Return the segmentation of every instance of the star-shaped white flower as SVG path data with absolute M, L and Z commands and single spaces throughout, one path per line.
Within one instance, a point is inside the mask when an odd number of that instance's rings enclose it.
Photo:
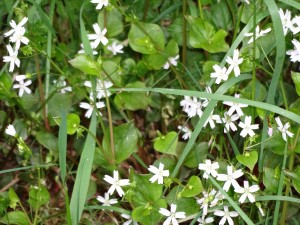
M 5 130 L 5 133 L 11 136 L 16 137 L 16 131 L 13 125 L 11 124 L 9 124 Z
M 219 163 L 217 162 L 212 163 L 210 159 L 206 159 L 205 162 L 206 163 L 200 163 L 198 166 L 199 170 L 203 170 L 204 171 L 203 178 L 208 179 L 209 175 L 214 176 L 212 177 L 216 177 L 218 174 L 217 169 L 219 169 Z
M 24 82 L 24 79 L 19 79 L 17 84 L 14 84 L 12 88 L 15 89 L 19 89 L 19 92 L 18 93 L 19 97 L 22 97 L 25 91 L 27 94 L 31 94 L 31 90 L 27 87 L 33 82 L 30 80 L 28 80 Z
M 248 107 L 248 105 L 246 104 L 234 102 L 226 101 L 224 101 L 223 104 L 230 106 L 229 110 L 228 111 L 228 115 L 232 115 L 235 111 L 240 117 L 243 116 L 243 112 L 241 108 Z M 235 98 L 240 98 L 240 95 L 239 94 L 235 94 Z
M 229 65 L 227 72 L 229 75 L 233 69 L 234 73 L 234 74 L 237 78 L 240 74 L 240 70 L 239 65 L 240 64 L 243 62 L 243 58 L 239 58 L 239 51 L 240 50 L 236 49 L 235 48 L 234 53 L 232 58 L 228 56 L 226 60 L 226 61 Z
M 282 138 L 286 141 L 287 140 L 287 136 L 292 137 L 295 135 L 289 131 L 288 130 L 290 126 L 291 125 L 287 122 L 284 126 L 282 123 L 279 117 L 277 117 L 275 118 L 278 128 L 277 126 L 278 132 L 279 130 L 282 134 Z
M 225 81 L 229 78 L 228 77 L 227 68 L 226 67 L 222 67 L 222 68 L 218 65 L 214 65 L 213 68 L 215 71 L 216 72 L 211 73 L 210 77 L 212 78 L 216 78 L 215 82 L 216 84 L 220 84 L 222 80 Z
M 14 51 L 11 46 L 12 45 L 8 45 L 6 46 L 9 54 L 9 56 L 4 56 L 3 59 L 4 62 L 10 62 L 9 72 L 13 72 L 15 64 L 18 68 L 20 65 L 20 60 L 16 57 L 18 57 L 18 50 L 16 50 Z
M 101 32 L 101 29 L 97 23 L 95 23 L 94 25 L 93 23 L 93 28 L 95 32 L 95 34 L 89 34 L 88 36 L 89 40 L 94 40 L 91 44 L 91 45 L 93 49 L 97 48 L 100 43 L 100 41 L 103 45 L 107 45 L 108 41 L 108 39 L 104 36 L 107 32 L 107 30 L 105 27 Z
M 122 224 L 125 225 L 132 225 L 133 222 L 133 225 L 138 225 L 138 223 L 136 221 L 132 220 L 131 216 L 127 214 L 121 214 L 122 217 L 128 220 Z
M 288 55 L 290 55 L 290 60 L 293 62 L 300 62 L 300 42 L 298 40 L 294 39 L 293 38 L 292 42 L 294 46 L 294 50 L 289 50 L 285 53 Z
M 125 186 L 126 186 L 130 184 L 129 181 L 129 179 L 119 179 L 119 175 L 118 171 L 114 170 L 113 173 L 113 177 L 106 175 L 104 176 L 104 180 L 110 184 L 111 184 L 111 186 L 108 191 L 109 195 L 112 195 L 114 192 L 116 190 L 119 196 L 122 197 L 124 194 L 124 192 L 122 188 L 120 187 Z
M 101 202 L 103 206 L 110 206 L 114 204 L 117 204 L 118 202 L 118 200 L 116 199 L 110 199 L 109 197 L 109 193 L 106 192 L 104 195 L 104 197 L 100 196 L 96 196 L 98 197 L 96 199 L 100 202 Z
M 183 132 L 182 138 L 185 140 L 187 140 L 191 137 L 192 133 L 192 132 L 188 127 L 179 125 L 178 128 L 179 130 Z
M 114 85 L 113 84 L 113 83 L 109 81 L 102 81 L 101 79 L 97 79 L 96 86 L 97 99 L 100 99 L 106 96 L 109 97 L 111 94 L 108 89 L 109 88 Z M 92 88 L 92 83 L 89 81 L 85 81 L 84 84 L 84 86 L 91 88 Z
M 224 206 L 224 211 L 218 210 L 217 209 L 214 213 L 214 215 L 222 217 L 222 218 L 219 223 L 219 225 L 224 225 L 226 222 L 227 221 L 229 225 L 234 225 L 234 223 L 231 217 L 237 217 L 239 214 L 235 211 L 228 211 L 228 206 Z
M 255 135 L 254 131 L 252 130 L 259 129 L 259 125 L 257 124 L 251 124 L 251 116 L 247 116 L 245 117 L 245 121 L 244 123 L 240 121 L 238 125 L 243 129 L 240 134 L 242 137 L 246 137 L 248 135 L 251 137 Z
M 20 32 L 15 32 L 13 36 L 11 37 L 10 38 L 10 42 L 16 43 L 15 48 L 18 49 L 20 48 L 21 42 L 26 45 L 29 43 L 29 39 L 28 38 L 24 36 L 25 32 L 25 30 L 24 28 L 24 32 L 18 31 Z
M 294 29 L 293 22 L 291 18 L 291 13 L 287 8 L 284 14 L 284 12 L 280 7 L 279 12 L 280 18 L 282 23 L 284 34 L 285 36 L 288 32 L 288 30 L 292 30 Z
M 168 60 L 163 67 L 165 69 L 169 69 L 170 65 L 177 66 L 177 62 L 178 64 L 177 60 L 179 59 L 179 55 L 174 56 L 176 57 L 169 57 Z
M 248 181 L 244 181 L 244 187 L 238 187 L 234 190 L 237 194 L 238 193 L 242 194 L 238 201 L 243 204 L 247 197 L 251 203 L 255 202 L 255 198 L 253 194 L 252 193 L 256 192 L 260 189 L 258 185 L 253 185 L 250 187 L 249 188 L 249 183 Z
M 300 32 L 300 16 L 295 16 L 292 21 L 293 24 L 297 26 L 293 26 L 293 28 L 291 28 L 291 30 L 294 35 Z
M 159 164 L 159 168 L 156 167 L 152 165 L 149 166 L 148 170 L 154 174 L 155 175 L 150 178 L 150 182 L 153 183 L 156 181 L 158 181 L 158 184 L 163 184 L 163 177 L 168 177 L 169 175 L 169 170 L 164 170 L 164 164 L 160 163 Z
M 96 9 L 98 9 L 98 10 L 102 9 L 103 6 L 106 6 L 104 7 L 108 6 L 109 2 L 109 0 L 91 0 L 91 3 L 93 3 L 97 4 Z
M 5 33 L 4 34 L 5 37 L 11 36 L 15 34 L 16 33 L 23 33 L 24 35 L 25 31 L 25 28 L 23 27 L 28 20 L 27 16 L 26 18 L 25 16 L 20 22 L 19 24 L 15 24 L 17 23 L 13 20 L 10 21 L 10 25 L 12 28 L 11 30 Z
M 83 44 L 81 42 L 80 46 L 81 48 L 78 52 L 78 54 L 85 54 L 85 52 Z M 90 43 L 92 50 L 93 55 L 97 55 L 98 53 L 99 52 L 95 51 L 91 43 Z
M 255 40 L 256 40 L 260 37 L 264 36 L 271 31 L 271 28 L 268 28 L 264 30 L 260 30 L 259 26 L 257 26 L 255 30 Z M 254 33 L 246 33 L 245 36 L 247 37 L 251 37 L 249 41 L 247 43 L 249 44 L 253 42 L 254 40 Z
M 86 110 L 85 116 L 86 118 L 90 118 L 92 114 L 94 109 L 97 108 L 99 109 L 105 107 L 105 106 L 104 102 L 100 102 L 102 101 L 99 102 L 95 102 L 97 103 L 93 102 L 91 103 L 81 102 L 79 105 L 80 108 L 87 109 L 87 112 Z M 100 114 L 101 116 L 101 113 Z
M 212 130 L 213 129 L 215 128 L 215 121 L 218 123 L 222 123 L 221 118 L 219 115 L 213 115 L 213 111 L 206 121 L 204 125 L 204 127 L 206 127 L 208 123 L 209 123 L 209 124 Z
M 107 45 L 107 49 L 113 53 L 113 55 L 116 55 L 118 53 L 123 53 L 125 52 L 121 49 L 123 49 L 123 45 L 116 43 L 118 42 L 113 42 L 112 45 L 108 46 Z
M 231 185 L 235 188 L 235 189 L 239 187 L 239 185 L 236 180 L 237 179 L 242 176 L 243 176 L 243 173 L 241 169 L 237 170 L 233 172 L 233 166 L 227 166 L 227 174 L 218 174 L 217 179 L 217 180 L 221 181 L 225 181 L 224 185 L 223 186 L 223 190 L 228 191 Z
M 223 120 L 218 122 L 223 122 L 225 126 L 224 129 L 224 133 L 226 133 L 230 131 L 230 130 L 235 131 L 237 130 L 237 128 L 234 122 L 235 121 L 239 119 L 239 115 L 238 114 L 228 115 L 228 112 L 226 112 L 225 111 L 223 119 L 222 117 L 221 119 Z
M 180 104 L 183 108 L 183 111 L 187 113 L 189 118 L 191 118 L 197 115 L 201 117 L 203 113 L 202 108 L 203 105 L 202 104 L 200 100 L 199 100 L 195 97 L 191 98 L 190 96 L 184 96 L 184 100 L 181 101 Z
M 160 208 L 159 213 L 163 215 L 169 217 L 164 221 L 163 225 L 170 225 L 168 224 L 172 223 L 172 225 L 178 225 L 178 223 L 177 219 L 181 219 L 186 217 L 185 212 L 176 212 L 177 205 L 175 204 L 171 204 L 171 211 L 168 210 L 163 208 Z
M 210 206 L 209 204 L 212 199 L 213 199 L 215 194 L 217 193 L 215 189 L 213 189 L 208 193 L 204 191 L 202 192 L 203 196 L 202 198 L 197 200 L 197 204 L 199 204 L 201 209 L 203 210 L 202 213 L 203 216 L 206 216 L 208 213 L 208 207 Z

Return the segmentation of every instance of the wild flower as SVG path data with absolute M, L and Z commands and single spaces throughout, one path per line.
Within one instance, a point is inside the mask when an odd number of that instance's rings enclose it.
M 100 99 L 106 96 L 109 97 L 111 94 L 108 89 L 109 88 L 112 86 L 113 86 L 113 84 L 112 82 L 99 79 L 97 79 L 96 84 L 95 90 L 97 95 L 96 97 L 99 99 Z M 91 88 L 92 88 L 92 84 L 91 81 L 85 81 L 84 84 L 84 86 Z
M 293 30 L 294 28 L 291 16 L 291 13 L 287 8 L 284 14 L 283 8 L 282 10 L 280 7 L 279 12 L 280 18 L 282 23 L 284 34 L 285 35 L 287 34 L 289 30 Z
M 294 50 L 289 50 L 285 53 L 288 55 L 290 55 L 290 60 L 293 62 L 300 62 L 300 42 L 298 40 L 294 39 L 293 38 L 292 42 L 294 46 Z
M 202 218 L 198 218 L 197 222 L 199 222 L 199 224 L 197 225 L 204 225 L 209 224 L 213 222 L 214 222 L 214 218 L 212 217 L 206 217 L 208 218 L 203 217 Z
M 17 34 L 18 35 L 20 33 L 24 34 L 26 30 L 25 29 L 23 26 L 25 25 L 28 20 L 27 16 L 26 18 L 25 16 L 20 22 L 19 24 L 15 24 L 17 23 L 13 20 L 10 21 L 10 25 L 12 28 L 11 30 L 5 33 L 4 34 L 5 37 L 9 37 L 10 35 L 12 37 Z
M 201 163 L 198 165 L 198 169 L 204 171 L 203 178 L 208 179 L 209 174 L 210 175 L 214 177 L 216 177 L 218 174 L 217 169 L 219 169 L 219 164 L 218 162 L 214 162 L 212 163 L 210 159 L 206 159 L 205 162 L 206 163 Z
M 172 225 L 177 225 L 179 224 L 177 220 L 177 219 L 181 219 L 186 217 L 185 212 L 176 212 L 177 205 L 175 204 L 171 204 L 171 211 L 168 210 L 163 208 L 160 208 L 159 213 L 163 215 L 169 217 L 164 221 L 163 225 L 170 225 L 168 224 L 172 223 Z
M 234 122 L 235 121 L 239 119 L 239 115 L 237 114 L 229 115 L 227 111 L 226 113 L 225 111 L 223 119 L 222 117 L 221 120 L 222 121 L 216 121 L 219 122 L 223 122 L 225 126 L 224 129 L 224 133 L 226 133 L 230 131 L 230 130 L 235 131 L 237 130 L 237 128 Z
M 89 40 L 94 40 L 91 44 L 91 45 L 93 49 L 97 48 L 100 43 L 100 41 L 103 45 L 107 45 L 108 41 L 108 40 L 105 36 L 106 32 L 107 34 L 107 30 L 105 27 L 101 32 L 101 29 L 97 23 L 95 23 L 94 25 L 93 23 L 93 28 L 95 32 L 95 34 L 89 34 L 88 36 Z
M 113 55 L 115 55 L 119 53 L 123 53 L 125 52 L 121 49 L 123 49 L 123 45 L 119 44 L 118 43 L 114 41 L 111 45 L 107 46 L 107 49 L 113 53 Z
M 82 48 L 76 53 L 80 54 L 85 54 L 85 52 L 83 44 L 81 42 L 80 47 Z M 99 53 L 93 49 L 95 49 L 93 45 L 92 47 L 92 45 L 90 42 L 91 47 L 93 51 L 92 50 L 93 55 L 97 55 Z
M 191 137 L 192 133 L 192 132 L 188 127 L 179 125 L 178 128 L 179 130 L 183 132 L 182 138 L 185 140 L 187 140 Z
M 244 187 L 238 186 L 240 187 L 235 188 L 234 192 L 242 194 L 238 201 L 243 204 L 247 197 L 251 203 L 255 202 L 255 198 L 253 194 L 252 193 L 256 192 L 260 189 L 258 185 L 253 185 L 250 187 L 249 188 L 249 183 L 248 181 L 244 181 Z
M 97 10 L 101 10 L 104 5 L 105 7 L 108 6 L 109 2 L 109 0 L 91 0 L 91 3 L 93 3 L 97 4 L 96 8 Z
M 228 77 L 227 68 L 226 67 L 222 67 L 222 68 L 218 65 L 214 65 L 213 68 L 215 72 L 211 73 L 210 77 L 212 78 L 216 78 L 215 82 L 216 84 L 220 84 L 222 80 L 225 81 L 229 78 Z
M 224 211 L 218 210 L 217 209 L 214 213 L 214 215 L 221 217 L 222 217 L 222 218 L 219 223 L 219 225 L 224 225 L 226 222 L 227 221 L 229 225 L 234 225 L 234 223 L 231 217 L 237 217 L 239 214 L 235 211 L 230 211 L 228 210 L 228 206 L 224 206 Z
M 85 117 L 88 118 L 90 118 L 93 112 L 93 111 L 95 108 L 100 109 L 104 107 L 105 107 L 105 106 L 104 102 L 98 101 L 100 102 L 94 102 L 94 99 L 91 95 L 90 97 L 91 103 L 81 102 L 80 101 L 79 107 L 84 109 L 88 109 L 87 110 L 85 114 Z M 102 115 L 101 113 L 100 111 L 100 115 Z
M 240 70 L 239 65 L 240 64 L 243 62 L 243 58 L 239 58 L 239 50 L 237 49 L 235 49 L 233 55 L 233 57 L 232 58 L 228 56 L 226 60 L 226 61 L 229 65 L 227 72 L 229 75 L 233 69 L 234 73 L 234 74 L 237 78 L 240 74 Z
M 220 116 L 215 114 L 216 115 L 213 115 L 213 111 L 206 121 L 204 125 L 204 127 L 206 127 L 208 123 L 210 125 L 211 129 L 214 129 L 215 127 L 215 121 L 218 123 L 222 123 L 221 118 Z
M 109 193 L 106 192 L 104 195 L 104 197 L 100 196 L 96 196 L 98 197 L 96 199 L 100 202 L 101 202 L 103 206 L 110 206 L 114 204 L 117 204 L 118 202 L 118 200 L 116 199 L 110 199 Z
M 255 40 L 256 40 L 261 37 L 264 36 L 271 31 L 271 28 L 268 28 L 264 30 L 260 30 L 260 27 L 258 26 L 256 26 L 255 31 Z M 245 36 L 247 37 L 251 37 L 249 41 L 247 43 L 249 44 L 253 42 L 254 40 L 254 33 L 246 33 Z
M 195 97 L 191 98 L 190 96 L 186 96 L 185 95 L 184 100 L 181 101 L 180 104 L 183 107 L 183 111 L 187 113 L 190 118 L 195 116 L 197 115 L 201 117 L 203 113 L 202 109 L 201 109 L 203 105 L 202 104 L 200 100 L 199 100 Z
M 159 183 L 157 184 L 163 184 L 163 177 L 168 177 L 169 175 L 169 170 L 164 170 L 164 164 L 160 163 L 159 162 L 159 166 L 158 168 L 152 165 L 149 166 L 148 170 L 154 174 L 155 175 L 150 178 L 150 182 L 153 183 L 156 181 Z
M 31 94 L 31 90 L 27 87 L 30 85 L 31 85 L 32 81 L 30 80 L 28 80 L 24 82 L 24 80 L 27 78 L 23 79 L 20 79 L 24 77 L 18 77 L 17 75 L 16 80 L 19 82 L 16 84 L 14 84 L 12 88 L 15 89 L 19 89 L 18 95 L 20 96 L 18 97 L 22 97 L 25 91 L 27 94 Z
M 13 125 L 11 124 L 9 124 L 5 130 L 5 132 L 6 134 L 11 136 L 16 137 L 16 131 Z
M 104 179 L 107 183 L 111 184 L 111 186 L 108 191 L 108 194 L 111 195 L 113 194 L 115 190 L 116 190 L 119 196 L 122 197 L 124 194 L 124 192 L 122 188 L 120 187 L 125 186 L 126 186 L 130 184 L 129 179 L 119 179 L 119 175 L 118 171 L 114 170 L 113 173 L 113 177 L 109 176 L 110 175 L 106 175 L 105 174 Z
M 10 46 L 12 45 L 8 45 L 6 46 L 9 54 L 9 56 L 4 56 L 3 59 L 4 62 L 10 62 L 9 72 L 13 72 L 15 64 L 18 67 L 20 67 L 20 60 L 18 58 L 18 50 L 16 50 L 14 51 L 12 47 Z
M 282 133 L 282 137 L 286 142 L 287 140 L 287 136 L 292 137 L 295 135 L 289 131 L 288 130 L 290 126 L 291 125 L 287 122 L 284 126 L 282 123 L 279 117 L 276 117 L 275 120 L 277 124 L 277 128 L 279 132 L 280 131 Z
M 224 101 L 223 104 L 230 106 L 229 110 L 228 111 L 228 115 L 232 115 L 235 111 L 240 117 L 243 116 L 243 112 L 241 108 L 248 107 L 248 105 L 246 104 L 234 102 L 228 101 Z M 239 94 L 235 94 L 235 98 L 240 98 L 240 95 Z
M 168 60 L 163 67 L 165 69 L 169 69 L 170 65 L 177 66 L 177 60 L 179 59 L 179 55 L 174 56 L 176 57 L 169 57 Z
M 72 87 L 71 86 L 67 86 L 67 84 L 65 80 L 63 79 L 59 79 L 57 80 L 53 80 L 53 82 L 62 94 L 65 94 L 66 92 L 70 92 L 72 91 Z
M 236 188 L 240 187 L 236 180 L 237 179 L 242 176 L 243 176 L 243 173 L 241 169 L 239 169 L 233 172 L 233 166 L 227 166 L 227 174 L 218 174 L 217 179 L 217 180 L 221 181 L 225 181 L 224 185 L 223 186 L 223 190 L 228 191 L 231 185 L 236 189 Z
M 216 190 L 214 189 L 213 189 L 208 193 L 204 191 L 202 192 L 203 196 L 202 198 L 197 200 L 197 204 L 199 204 L 201 209 L 203 210 L 202 213 L 203 216 L 206 216 L 208 213 L 208 209 L 210 204 L 209 204 L 212 199 L 213 199 L 215 194 L 216 194 Z
M 239 127 L 241 127 L 243 129 L 240 134 L 242 137 L 246 137 L 248 135 L 251 137 L 255 135 L 254 131 L 252 130 L 259 129 L 259 125 L 257 124 L 251 124 L 251 116 L 246 116 L 245 118 L 245 122 L 239 122 Z

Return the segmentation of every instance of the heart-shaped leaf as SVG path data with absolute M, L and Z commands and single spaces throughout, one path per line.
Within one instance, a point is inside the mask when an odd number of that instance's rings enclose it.
M 155 139 L 154 140 L 154 149 L 160 152 L 165 153 L 176 155 L 176 148 L 178 140 L 178 136 L 176 132 L 172 131 L 173 132 L 170 132 L 166 135 L 165 136 L 161 135 Z
M 250 152 L 246 152 L 245 154 L 241 155 L 241 154 L 236 156 L 236 159 L 242 164 L 247 167 L 252 171 L 253 171 L 253 169 L 258 160 L 258 155 L 257 151 L 252 151 Z

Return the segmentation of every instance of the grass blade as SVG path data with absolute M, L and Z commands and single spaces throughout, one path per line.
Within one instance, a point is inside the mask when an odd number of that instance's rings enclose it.
M 66 162 L 66 158 L 67 140 L 67 119 L 65 110 L 62 110 L 61 119 L 59 130 L 58 139 L 59 158 L 59 163 L 61 179 L 63 183 L 65 182 L 66 174 L 66 169 L 67 167 Z

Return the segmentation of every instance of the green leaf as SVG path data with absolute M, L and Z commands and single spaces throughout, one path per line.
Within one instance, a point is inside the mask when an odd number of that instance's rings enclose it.
M 267 91 L 264 85 L 262 85 L 257 79 L 255 82 L 255 100 L 258 101 L 264 101 L 267 96 Z M 247 86 L 243 89 L 243 95 L 249 98 L 251 98 L 252 92 L 253 83 L 254 82 L 250 81 Z
M 146 109 L 148 106 L 150 102 L 150 98 L 147 96 L 147 92 L 123 92 L 116 94 L 116 95 L 114 99 L 115 104 L 121 109 L 126 109 L 134 111 L 135 110 L 142 109 Z M 139 81 L 136 82 L 127 84 L 125 87 L 128 88 L 145 88 L 145 84 Z
M 207 158 L 209 147 L 207 142 L 202 142 L 195 146 L 194 146 L 193 150 L 190 153 L 186 158 L 184 164 L 186 166 L 190 168 L 197 168 L 200 162 L 202 162 Z
M 11 94 L 10 90 L 12 86 L 13 82 L 11 77 L 6 73 L 4 73 L 0 75 L 0 99 L 5 99 Z
M 265 142 L 265 150 L 269 150 L 278 155 L 284 155 L 285 143 L 285 142 L 282 137 L 280 132 L 276 132 L 272 137 Z
M 278 188 L 279 182 L 279 177 L 273 168 L 264 167 L 263 170 L 263 183 L 266 188 L 269 192 L 276 193 Z
M 288 170 L 284 170 L 284 174 L 293 181 L 292 182 L 292 183 L 295 189 L 299 194 L 300 192 L 300 166 L 297 166 L 295 170 L 293 171 Z
M 159 224 L 160 219 L 161 221 L 162 216 L 159 212 L 159 208 L 166 208 L 167 205 L 166 200 L 162 199 L 159 199 L 159 200 L 155 202 L 156 206 L 157 207 L 150 206 L 152 205 L 140 206 L 135 208 L 132 213 L 132 219 L 135 221 L 139 222 L 144 225 L 155 225 Z
M 80 118 L 77 114 L 71 113 L 67 115 L 67 134 L 72 135 L 77 131 L 78 131 L 80 123 Z M 55 122 L 60 126 L 61 122 L 61 117 L 57 117 L 59 118 L 54 118 Z
M 119 12 L 117 8 L 113 8 L 113 9 L 108 12 L 108 14 L 105 10 L 101 10 L 98 16 L 98 23 L 101 29 L 107 28 L 107 32 L 106 36 L 110 38 L 118 35 L 122 33 L 123 32 L 124 24 L 123 26 L 122 16 L 120 12 Z
M 28 218 L 26 214 L 24 212 L 20 211 L 14 211 L 7 213 L 7 215 L 3 217 L 0 221 L 0 222 L 5 224 L 20 225 L 30 225 L 31 223 Z
M 50 199 L 50 195 L 47 189 L 43 186 L 37 187 L 34 186 L 30 188 L 29 195 L 28 203 L 29 203 L 34 211 L 39 210 L 39 207 L 48 203 Z
M 72 106 L 72 97 L 73 96 L 60 93 L 57 93 L 52 97 L 48 103 L 48 113 L 53 117 L 60 117 L 61 115 L 61 110 L 63 107 L 66 112 L 70 111 L 70 110 Z M 55 123 L 52 119 L 53 124 L 55 124 Z
M 113 128 L 114 140 L 115 153 L 115 157 L 116 163 L 120 163 L 125 160 L 133 153 L 137 151 L 138 134 L 133 122 L 129 122 Z M 104 150 L 107 154 L 111 154 L 111 148 L 110 147 L 108 143 L 109 143 L 110 137 L 109 130 L 107 130 L 104 135 L 104 139 L 102 144 Z M 112 157 L 111 155 L 109 156 Z
M 37 131 L 36 137 L 37 141 L 42 145 L 49 150 L 54 152 L 57 153 L 58 151 L 58 141 L 57 137 L 52 134 L 52 133 L 44 131 L 39 131 L 38 133 Z
M 130 47 L 135 51 L 139 52 L 143 54 L 154 54 L 164 50 L 165 43 L 165 39 L 164 34 L 161 28 L 156 24 L 145 23 L 137 22 L 136 24 L 132 24 L 128 35 L 129 43 Z
M 14 209 L 15 209 L 16 206 L 19 201 L 20 203 L 20 200 L 16 193 L 15 192 L 13 188 L 9 188 L 8 196 L 10 201 L 10 207 Z
M 114 83 L 118 85 L 121 85 L 122 78 L 118 71 L 119 71 L 119 67 L 115 62 L 111 61 L 104 61 L 103 64 L 103 71 L 104 71 L 106 75 L 105 77 L 108 76 L 113 82 Z
M 300 96 L 300 73 L 294 72 L 292 70 L 291 75 L 292 79 L 295 85 L 297 94 Z
M 248 152 L 245 152 L 242 156 L 241 154 L 236 156 L 236 159 L 243 165 L 247 167 L 252 171 L 253 171 L 253 169 L 258 160 L 258 155 L 257 151 L 252 151 Z
M 83 54 L 79 54 L 81 55 L 78 55 L 73 59 L 68 62 L 73 66 L 73 67 L 78 69 L 87 74 L 94 75 L 99 75 L 100 73 L 100 67 L 97 62 L 95 62 L 90 56 Z
M 189 180 L 187 184 L 184 188 L 182 192 L 181 191 L 181 196 L 186 197 L 193 197 L 201 193 L 204 189 L 201 181 L 199 177 L 197 176 L 192 176 Z
M 215 31 L 213 26 L 208 22 L 202 20 L 202 19 L 198 18 L 194 18 L 188 15 L 187 20 L 189 24 L 189 42 L 192 47 L 197 48 L 203 49 L 211 53 L 226 52 L 229 48 L 228 44 L 225 41 L 225 37 L 227 36 L 227 32 L 221 29 L 216 32 Z
M 172 131 L 165 135 L 166 136 L 161 135 L 158 137 L 154 139 L 154 149 L 157 151 L 164 153 L 176 155 L 176 148 L 178 140 L 178 136 L 176 132 Z

